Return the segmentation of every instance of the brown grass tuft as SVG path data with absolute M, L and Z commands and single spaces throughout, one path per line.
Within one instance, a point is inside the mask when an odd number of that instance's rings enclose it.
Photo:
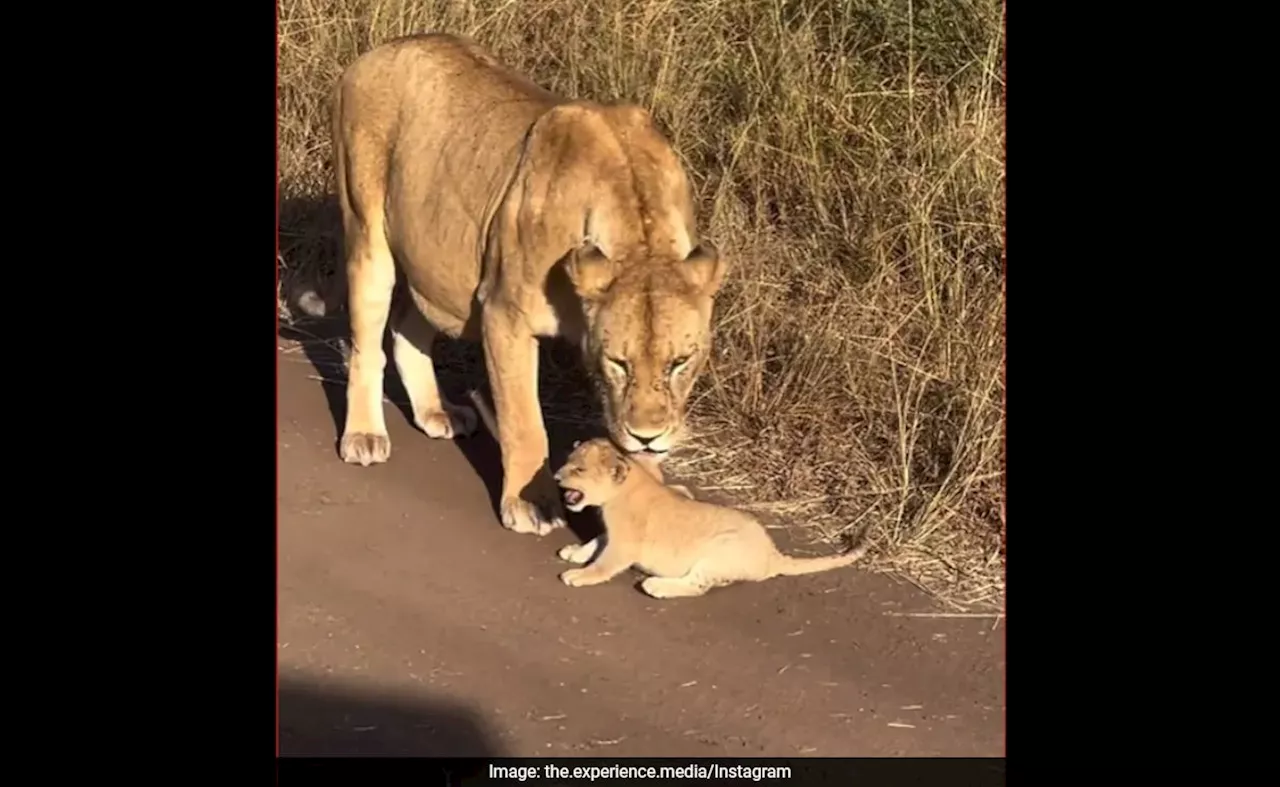
M 695 397 L 692 421 L 703 439 L 673 460 L 675 473 L 828 539 L 870 522 L 876 547 L 869 565 L 904 576 L 956 608 L 1003 606 L 1003 252 L 1004 193 L 1003 8 L 998 0 L 606 0 L 590 4 L 560 0 L 280 0 L 281 312 L 288 318 L 289 294 L 333 270 L 338 245 L 329 166 L 328 92 L 344 67 L 360 53 L 391 37 L 436 29 L 470 34 L 553 90 L 599 100 L 630 99 L 649 105 L 691 170 L 711 236 L 737 263 L 718 310 L 717 354 Z

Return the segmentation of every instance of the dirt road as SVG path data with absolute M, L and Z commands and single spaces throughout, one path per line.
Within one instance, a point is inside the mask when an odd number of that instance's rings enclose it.
M 363 754 L 508 756 L 790 756 L 1003 756 L 1003 633 L 988 620 L 911 618 L 892 614 L 936 609 L 914 590 L 855 568 L 718 590 L 702 598 L 660 602 L 642 595 L 626 575 L 605 586 L 573 589 L 560 584 L 556 550 L 576 537 L 567 530 L 544 538 L 508 533 L 497 522 L 482 474 L 496 471 L 497 447 L 486 434 L 474 436 L 467 447 L 425 437 L 388 405 L 393 452 L 389 464 L 369 469 L 344 465 L 335 455 L 335 421 L 315 369 L 301 353 L 280 353 L 278 362 L 280 754 Z

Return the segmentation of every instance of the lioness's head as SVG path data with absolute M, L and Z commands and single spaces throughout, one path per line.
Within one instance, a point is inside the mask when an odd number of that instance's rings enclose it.
M 589 506 L 598 506 L 607 503 L 616 493 L 618 488 L 628 477 L 630 467 L 626 459 L 607 438 L 597 438 L 577 443 L 566 461 L 554 475 L 556 482 L 561 486 L 566 507 L 573 512 L 579 512 Z
M 616 444 L 631 453 L 645 451 L 661 457 L 675 446 L 683 430 L 687 397 L 711 353 L 711 324 L 714 301 L 729 267 L 714 245 L 704 241 L 682 259 L 649 259 L 640 264 L 625 264 L 608 258 L 599 248 L 589 245 L 570 254 L 565 268 L 585 306 L 587 320 L 584 350 L 587 364 L 601 388 L 605 424 Z

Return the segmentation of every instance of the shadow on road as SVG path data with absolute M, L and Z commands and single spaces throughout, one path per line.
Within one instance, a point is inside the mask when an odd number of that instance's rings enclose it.
M 554 470 L 565 460 L 575 441 L 605 435 L 599 425 L 602 415 L 590 383 L 573 347 L 562 341 L 539 342 L 539 395 L 549 436 L 550 467 Z M 336 269 L 341 246 L 340 213 L 332 196 L 321 199 L 282 199 L 280 209 L 280 252 L 297 281 L 316 281 L 323 291 L 334 287 L 327 277 Z M 322 383 L 334 427 L 334 458 L 345 420 L 346 370 L 342 347 L 349 346 L 349 328 L 345 311 L 321 318 L 301 317 L 291 325 L 281 324 L 279 334 L 282 339 L 298 342 Z M 441 391 L 450 401 L 471 406 L 468 391 L 478 390 L 492 403 L 480 344 L 438 337 L 431 351 Z M 502 484 L 501 452 L 495 439 L 481 427 L 474 436 L 452 440 L 486 486 L 496 525 Z M 392 361 L 390 333 L 384 335 L 384 351 L 387 357 L 384 391 L 406 422 L 427 439 L 414 424 L 406 392 Z M 594 515 L 568 513 L 570 527 L 580 539 L 587 540 L 599 534 L 600 526 Z M 397 461 L 394 442 L 391 461 Z
M 318 684 L 281 676 L 279 686 L 280 756 L 417 756 L 504 757 L 502 748 L 477 714 L 452 702 L 376 695 L 345 689 L 332 689 Z

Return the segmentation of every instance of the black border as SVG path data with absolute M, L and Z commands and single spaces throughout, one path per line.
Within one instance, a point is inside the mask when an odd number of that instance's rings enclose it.
M 458 758 L 382 758 L 374 760 L 307 758 L 280 758 L 277 776 L 287 784 L 325 784 L 346 785 L 369 780 L 377 782 L 465 787 L 472 785 L 507 785 L 521 787 L 532 785 L 650 784 L 671 787 L 698 783 L 774 785 L 796 787 L 811 785 L 880 785 L 908 784 L 920 787 L 1002 787 L 1006 784 L 1004 758 L 936 759 L 910 758 L 712 758 L 502 758 L 494 759 Z M 711 775 L 681 770 L 681 778 L 626 778 L 616 768 L 660 768 L 664 766 L 687 770 L 692 766 L 706 768 Z M 523 769 L 528 776 L 524 779 L 493 776 L 492 766 Z M 768 778 L 770 771 L 757 769 L 788 767 L 788 776 Z M 716 765 L 729 769 L 728 773 L 709 771 Z M 547 766 L 555 766 L 560 771 L 548 774 Z
M 1171 150 L 1218 149 L 1204 135 L 1188 97 L 1201 91 L 1220 106 L 1226 89 L 1199 77 L 1185 42 L 1217 33 L 1206 16 L 1152 16 L 1147 6 L 1118 4 L 1070 11 L 1045 4 L 1009 3 L 1005 9 L 1013 69 L 1007 69 L 1007 271 L 1007 511 L 1009 516 L 1006 746 L 1012 785 L 1219 785 L 1268 783 L 1273 777 L 1252 758 L 1271 747 L 1270 665 L 1250 670 L 1249 660 L 1267 658 L 1252 631 L 1269 629 L 1270 615 L 1239 627 L 1231 610 L 1254 603 L 1253 573 L 1227 558 L 1229 574 L 1221 584 L 1188 567 L 1214 551 L 1213 534 L 1223 533 L 1223 550 L 1250 549 L 1223 531 L 1228 490 L 1241 488 L 1233 451 L 1205 440 L 1233 439 L 1234 423 L 1217 421 L 1214 396 L 1254 398 L 1221 374 L 1236 338 L 1216 342 L 1218 326 L 1234 325 L 1240 317 L 1210 289 L 1219 251 L 1196 247 L 1184 220 L 1220 198 L 1221 190 L 1195 181 L 1216 162 L 1171 160 Z M 1187 335 L 1204 329 L 1204 341 Z
M 91 509 L 94 515 L 69 520 L 83 569 L 67 571 L 80 586 L 67 652 L 77 663 L 65 672 L 85 676 L 99 696 L 66 700 L 101 721 L 95 732 L 69 745 L 79 751 L 156 752 L 173 772 L 228 770 L 227 777 L 245 777 L 244 760 L 260 762 L 260 777 L 269 777 L 276 741 L 276 243 L 276 3 L 251 3 L 165 13 L 163 22 L 122 9 L 78 25 L 75 48 L 64 37 L 46 44 L 45 54 L 78 61 L 56 102 L 70 113 L 61 123 L 78 137 L 72 157 L 101 170 L 77 175 L 59 200 L 46 206 L 69 218 L 54 238 L 84 245 L 82 259 L 60 253 L 47 258 L 49 270 L 75 259 L 71 282 L 63 273 L 50 283 L 97 332 L 61 346 L 83 347 L 105 339 L 101 374 L 62 376 L 59 387 L 88 386 L 94 397 L 75 399 L 72 450 L 91 454 L 74 476 L 122 474 L 124 482 L 74 483 L 54 493 Z M 103 225 L 90 242 L 77 214 Z M 49 135 L 56 124 L 41 117 L 36 135 Z M 85 615 L 95 620 L 91 647 L 84 635 Z
M 65 730 L 81 726 L 80 713 L 96 718 L 95 731 L 66 744 L 78 752 L 156 752 L 180 771 L 228 768 L 243 779 L 242 759 L 257 760 L 266 778 L 275 749 L 276 639 L 276 306 L 276 4 L 252 3 L 191 9 L 89 11 L 88 19 L 54 16 L 63 31 L 53 36 L 24 32 L 36 53 L 30 63 L 66 62 L 65 75 L 52 80 L 24 66 L 13 74 L 40 93 L 14 103 L 34 151 L 12 146 L 11 166 L 37 168 L 39 211 L 58 214 L 52 232 L 18 221 L 24 233 L 46 235 L 57 245 L 53 254 L 11 256 L 12 265 L 41 265 L 52 277 L 42 288 L 67 300 L 70 308 L 42 321 L 41 347 L 54 353 L 50 391 L 64 390 L 71 418 L 42 472 L 63 474 L 52 482 L 46 537 L 55 549 L 23 551 L 42 562 L 41 577 L 72 583 L 72 604 L 53 607 L 68 614 L 64 648 L 42 644 L 33 685 L 64 692 L 37 712 Z M 27 306 L 37 291 L 9 288 L 11 310 Z M 68 456 L 78 460 L 70 474 L 56 468 Z

